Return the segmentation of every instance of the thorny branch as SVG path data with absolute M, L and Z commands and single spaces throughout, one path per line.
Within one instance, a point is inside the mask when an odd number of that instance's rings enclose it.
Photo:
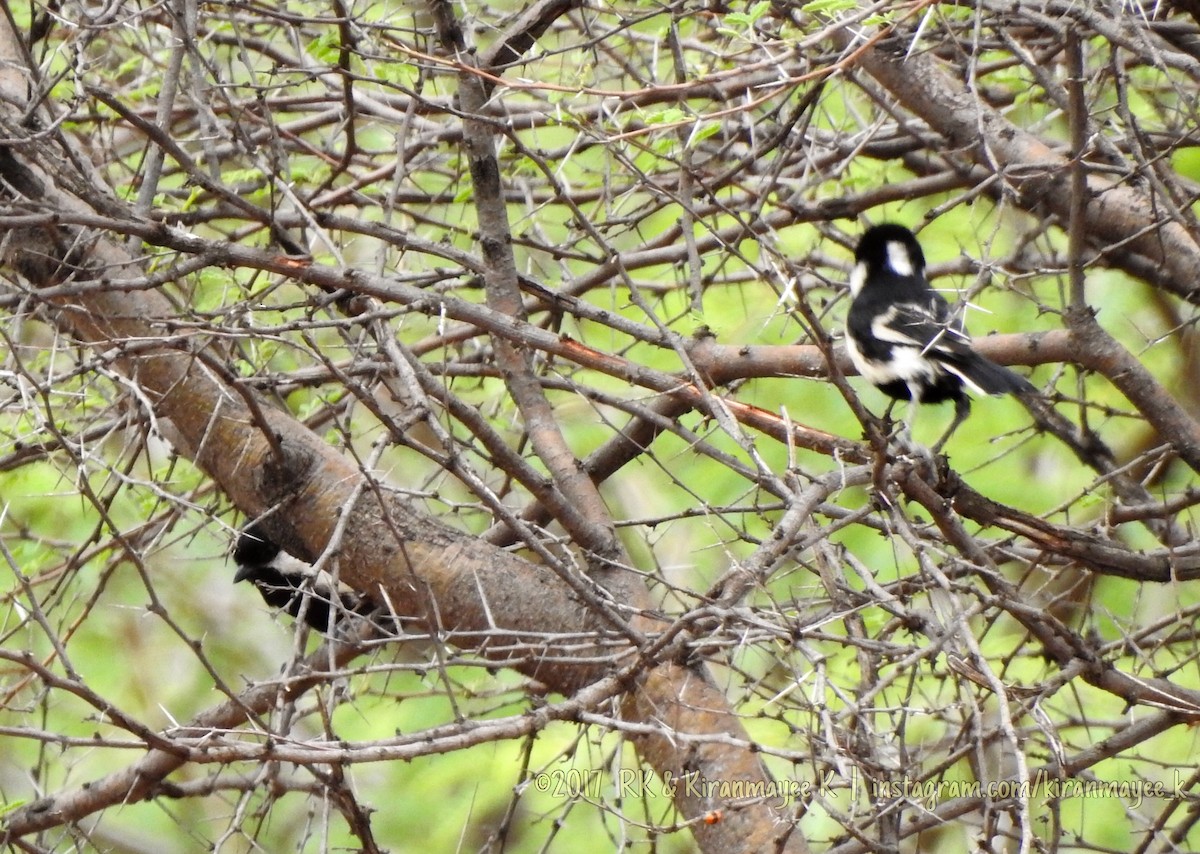
M 1141 835 L 1143 851 L 1196 847 L 1195 773 L 1176 773 L 1199 712 L 1195 521 L 1200 457 L 1194 159 L 1200 43 L 1195 4 L 829 4 L 611 6 L 540 0 L 503 16 L 444 3 L 383 18 L 356 5 L 44 7 L 4 13 L 29 43 L 8 45 L 0 179 L 3 268 L 0 382 L 0 536 L 11 577 L 0 634 L 0 798 L 28 803 L 5 816 L 8 842 L 45 851 L 105 834 L 133 836 L 146 798 L 221 804 L 218 836 L 283 849 L 287 815 L 316 803 L 326 838 L 368 850 L 432 844 L 395 839 L 371 808 L 422 786 L 350 786 L 345 765 L 474 757 L 477 744 L 517 761 L 496 819 L 433 803 L 497 851 L 579 844 L 581 815 L 603 814 L 639 845 L 687 828 L 704 850 L 893 850 L 901 846 L 1101 848 L 1114 831 Z M 1037 399 L 981 402 L 944 459 L 906 458 L 887 446 L 881 398 L 853 377 L 837 343 L 852 247 L 864 223 L 896 218 L 919 229 L 935 285 L 961 291 L 979 351 L 1000 363 L 1030 367 Z M 288 547 L 384 602 L 427 650 L 388 634 L 363 647 L 333 643 L 305 658 L 305 634 L 274 633 L 248 591 L 233 590 L 221 557 L 246 516 L 262 516 Z M 570 767 L 617 775 L 630 760 L 667 781 L 738 775 L 786 787 L 742 796 L 679 788 L 664 800 L 590 789 L 555 801 L 534 790 L 539 773 Z M 1071 818 L 1059 798 L 928 791 L 953 782 L 1098 783 L 1129 776 L 1171 786 L 1134 807 Z M 93 663 L 97 638 L 124 667 L 131 692 L 105 682 Z M 302 486 L 271 479 L 297 460 L 308 461 Z M 445 714 L 434 721 L 411 710 L 433 697 Z

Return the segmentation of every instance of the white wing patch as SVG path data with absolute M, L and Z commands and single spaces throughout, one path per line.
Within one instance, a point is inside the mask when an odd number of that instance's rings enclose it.
M 947 372 L 952 374 L 961 380 L 964 386 L 979 395 L 988 395 L 989 393 L 975 382 L 970 376 L 964 373 L 953 365 L 945 362 L 942 366 Z
M 877 386 L 899 381 L 905 383 L 912 391 L 926 382 L 933 382 L 947 373 L 957 377 L 965 388 L 978 395 L 988 395 L 987 391 L 951 362 L 930 360 L 925 354 L 930 347 L 921 348 L 909 339 L 885 328 L 892 334 L 879 336 L 893 343 L 890 361 L 867 360 L 852 337 L 846 335 L 845 344 L 849 356 L 863 378 Z
M 871 361 L 863 363 L 867 368 L 863 375 L 874 384 L 882 384 L 898 380 L 910 383 L 915 380 L 934 380 L 942 373 L 940 366 L 924 356 L 918 347 L 896 346 L 892 349 L 890 361 L 883 363 Z
M 909 303 L 902 308 L 908 317 L 940 328 L 938 333 L 928 341 L 908 335 L 901 326 L 893 325 L 900 312 L 900 307 L 894 306 L 872 321 L 872 333 L 876 338 L 893 344 L 908 345 L 921 348 L 922 353 L 940 349 L 951 349 L 938 346 L 944 340 L 950 340 L 963 344 L 970 345 L 970 336 L 936 314 L 933 309 Z
M 845 345 L 852 362 L 864 378 L 875 385 L 881 385 L 901 380 L 907 384 L 914 380 L 923 379 L 934 380 L 942 373 L 939 366 L 923 356 L 920 348 L 915 346 L 893 346 L 890 361 L 884 362 L 868 359 L 864 356 L 852 337 L 846 336 Z
M 880 340 L 903 345 L 911 345 L 919 348 L 925 346 L 924 343 L 906 334 L 900 329 L 892 325 L 898 313 L 898 309 L 894 306 L 885 313 L 875 318 L 872 322 L 872 334 Z

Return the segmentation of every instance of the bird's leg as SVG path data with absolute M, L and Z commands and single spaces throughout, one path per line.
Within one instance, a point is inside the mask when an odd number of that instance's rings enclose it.
M 958 427 L 967 417 L 970 411 L 970 399 L 964 394 L 955 400 L 955 413 L 954 418 L 946 431 L 931 449 L 935 455 L 941 452 L 943 447 L 953 433 Z
M 910 388 L 910 397 L 906 404 L 907 408 L 902 426 L 896 435 L 896 444 L 905 451 L 913 451 L 917 446 L 913 436 L 913 427 L 919 403 L 919 396 L 916 389 Z

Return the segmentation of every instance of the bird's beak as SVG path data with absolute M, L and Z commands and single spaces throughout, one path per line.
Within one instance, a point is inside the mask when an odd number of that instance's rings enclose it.
M 245 566 L 239 566 L 234 578 L 234 584 L 251 578 L 257 569 L 255 566 L 243 565 Z

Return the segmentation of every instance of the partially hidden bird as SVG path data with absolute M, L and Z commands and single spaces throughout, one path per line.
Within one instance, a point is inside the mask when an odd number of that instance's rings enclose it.
M 289 555 L 270 539 L 259 523 L 253 523 L 239 533 L 233 556 L 238 568 L 234 582 L 249 581 L 270 607 L 282 610 L 322 632 L 327 632 L 350 614 L 367 616 L 378 610 L 376 604 L 341 582 L 336 582 L 330 574 Z

